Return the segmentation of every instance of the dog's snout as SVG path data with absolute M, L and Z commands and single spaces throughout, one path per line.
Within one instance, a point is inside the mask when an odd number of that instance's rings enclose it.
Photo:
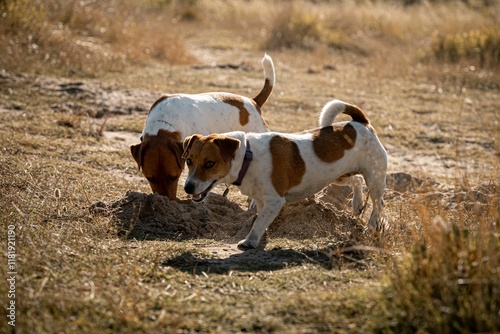
M 190 182 L 186 182 L 184 186 L 184 188 L 185 192 L 189 194 L 193 194 L 195 190 L 195 186 L 194 183 Z

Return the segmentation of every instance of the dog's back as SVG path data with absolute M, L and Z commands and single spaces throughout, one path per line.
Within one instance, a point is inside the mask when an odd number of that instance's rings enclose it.
M 364 178 L 375 179 L 385 178 L 387 166 L 387 154 L 368 119 L 361 109 L 356 106 L 337 100 L 333 100 L 325 105 L 321 112 L 319 120 L 320 128 L 296 134 L 271 132 L 263 134 L 247 134 L 247 138 L 255 149 L 258 157 L 267 161 L 257 168 L 270 168 L 270 170 L 253 173 L 255 175 L 271 175 L 271 181 L 279 195 L 284 197 L 289 201 L 298 200 L 316 193 L 330 183 L 341 177 L 358 174 L 363 174 Z M 334 123 L 336 116 L 343 112 L 352 117 L 352 121 Z M 262 140 L 268 143 L 262 146 Z
M 148 114 L 143 134 L 156 135 L 161 129 L 180 133 L 181 137 L 196 133 L 204 134 L 217 133 L 240 130 L 250 132 L 263 132 L 268 131 L 268 127 L 262 116 L 262 107 L 268 99 L 272 92 L 275 84 L 275 71 L 271 57 L 266 54 L 262 60 L 265 77 L 264 85 L 261 90 L 254 98 L 250 98 L 235 94 L 223 92 L 214 92 L 195 94 L 174 94 L 164 95 L 154 102 Z

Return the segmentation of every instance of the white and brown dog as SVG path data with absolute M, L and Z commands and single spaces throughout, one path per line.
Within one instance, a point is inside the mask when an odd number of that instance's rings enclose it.
M 153 192 L 167 196 L 171 200 L 176 199 L 178 181 L 184 167 L 182 141 L 186 136 L 197 133 L 206 135 L 217 132 L 226 132 L 236 130 L 258 132 L 265 132 L 269 130 L 262 116 L 261 108 L 271 94 L 275 83 L 275 77 L 274 66 L 271 58 L 266 54 L 262 60 L 265 76 L 265 82 L 261 91 L 252 99 L 235 94 L 218 92 L 197 94 L 182 94 L 164 95 L 155 102 L 150 109 L 141 138 L 141 143 L 131 146 L 131 153 L 150 185 Z
M 241 249 L 255 248 L 271 222 L 275 219 L 286 202 L 298 200 L 314 194 L 332 182 L 353 187 L 353 214 L 360 214 L 363 208 L 362 179 L 360 175 L 364 177 L 373 205 L 373 209 L 368 225 L 369 230 L 376 229 L 381 211 L 386 180 L 387 154 L 365 114 L 357 107 L 335 99 L 324 106 L 320 116 L 319 129 L 293 134 L 270 132 L 257 134 L 255 133 L 233 132 L 222 134 L 212 134 L 207 136 L 193 135 L 184 140 L 184 155 L 189 171 L 184 190 L 192 196 L 192 201 L 202 201 L 217 183 L 238 184 L 241 193 L 255 200 L 257 205 L 258 215 L 249 234 L 237 245 Z M 353 121 L 333 123 L 336 116 L 342 112 L 350 116 Z

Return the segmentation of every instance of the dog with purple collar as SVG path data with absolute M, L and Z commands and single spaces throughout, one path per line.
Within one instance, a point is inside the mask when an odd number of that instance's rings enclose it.
M 363 179 L 365 180 L 373 206 L 371 215 L 367 227 L 369 231 L 378 230 L 378 222 L 383 204 L 383 195 L 386 182 L 387 154 L 365 114 L 356 106 L 338 100 L 334 100 L 325 105 L 321 113 L 319 122 L 320 128 L 296 134 L 271 132 L 261 133 L 247 133 L 239 131 L 205 136 L 197 134 L 187 137 L 183 142 L 184 156 L 189 172 L 184 188 L 196 203 L 202 201 L 216 184 L 237 184 L 240 192 L 254 200 L 257 206 L 258 215 L 249 234 L 237 245 L 241 249 L 256 248 L 267 228 L 277 216 L 286 202 L 296 201 L 314 194 L 331 183 L 342 185 L 350 185 L 353 189 L 353 213 L 358 216 L 364 208 L 363 197 Z M 349 115 L 353 121 L 334 123 L 335 117 L 341 113 Z

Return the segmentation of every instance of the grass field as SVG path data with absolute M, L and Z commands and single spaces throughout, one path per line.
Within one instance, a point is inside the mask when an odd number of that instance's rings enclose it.
M 500 29 L 498 1 L 245 1 L 160 0 L 116 1 L 0 1 L 0 207 L 2 256 L 0 295 L 1 333 L 154 333 L 273 332 L 280 333 L 499 333 L 500 325 Z M 389 174 L 383 213 L 389 227 L 380 239 L 362 233 L 369 214 L 364 213 L 360 222 L 351 217 L 345 190 L 330 187 L 316 197 L 288 206 L 268 232 L 265 248 L 240 253 L 235 246 L 239 237 L 247 232 L 252 216 L 245 211 L 245 198 L 232 189 L 228 201 L 214 194 L 212 202 L 197 205 L 171 203 L 152 193 L 130 154 L 129 146 L 138 142 L 150 106 L 162 93 L 224 91 L 253 97 L 264 83 L 260 60 L 266 51 L 275 61 L 277 84 L 263 111 L 271 130 L 293 132 L 315 127 L 321 107 L 334 97 L 360 106 L 369 117 L 389 155 Z M 191 225 L 162 228 L 177 211 L 190 216 Z M 204 225 L 195 219 L 206 214 L 221 220 Z

